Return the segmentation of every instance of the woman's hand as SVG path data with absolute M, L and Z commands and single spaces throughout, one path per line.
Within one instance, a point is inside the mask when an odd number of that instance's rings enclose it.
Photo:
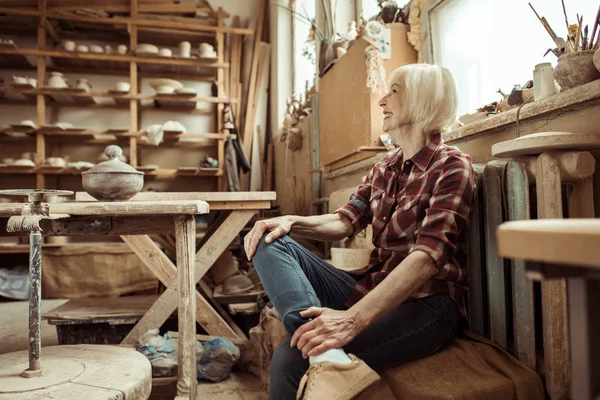
M 340 311 L 327 308 L 311 307 L 299 314 L 306 318 L 313 318 L 313 320 L 306 323 L 296 330 L 290 342 L 291 347 L 295 346 L 301 351 L 304 358 L 311 356 L 317 356 L 330 349 L 341 348 L 355 338 L 361 330 L 356 313 L 350 310 Z
M 249 262 L 254 255 L 259 242 L 265 232 L 270 231 L 270 234 L 267 235 L 265 239 L 266 243 L 270 243 L 279 238 L 284 236 L 290 232 L 292 225 L 292 221 L 289 217 L 286 216 L 282 217 L 278 217 L 266 220 L 257 221 L 249 233 L 244 237 L 244 248 Z

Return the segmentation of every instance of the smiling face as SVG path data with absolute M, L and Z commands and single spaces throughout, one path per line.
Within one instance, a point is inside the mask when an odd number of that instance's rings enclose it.
M 394 80 L 390 87 L 390 91 L 379 101 L 379 105 L 382 107 L 383 113 L 383 125 L 382 130 L 387 133 L 392 129 L 407 123 L 407 117 L 405 107 L 403 107 L 404 99 L 404 84 L 403 79 L 399 78 Z

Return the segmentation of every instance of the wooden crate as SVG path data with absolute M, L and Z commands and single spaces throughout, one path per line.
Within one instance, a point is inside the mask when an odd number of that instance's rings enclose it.
M 365 50 L 370 44 L 363 39 L 358 39 L 348 51 L 319 81 L 319 121 L 320 155 L 321 166 L 328 166 L 352 155 L 374 150 L 385 151 L 380 142 L 379 137 L 382 133 L 383 114 L 377 103 L 384 94 L 374 93 L 366 86 L 367 76 L 367 69 L 365 59 Z M 392 58 L 383 62 L 387 73 L 403 65 L 417 62 L 417 55 L 413 47 L 408 43 L 406 35 L 408 26 L 403 24 L 391 24 Z

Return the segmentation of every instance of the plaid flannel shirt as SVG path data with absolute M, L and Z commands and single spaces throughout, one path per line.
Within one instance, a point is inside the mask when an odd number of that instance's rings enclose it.
M 411 253 L 418 250 L 428 253 L 434 260 L 439 270 L 438 274 L 424 283 L 409 299 L 416 299 L 443 292 L 448 293 L 458 305 L 462 315 L 466 316 L 464 299 L 468 286 L 466 243 L 466 229 L 475 192 L 475 177 L 470 157 L 454 147 L 445 145 L 439 134 L 431 137 L 427 145 L 409 160 L 404 160 L 400 149 L 389 154 L 372 168 L 365 181 L 350 198 L 348 203 L 335 211 L 352 221 L 355 234 L 361 231 L 370 223 L 373 229 L 373 243 L 375 248 L 346 305 L 350 307 L 374 288 Z

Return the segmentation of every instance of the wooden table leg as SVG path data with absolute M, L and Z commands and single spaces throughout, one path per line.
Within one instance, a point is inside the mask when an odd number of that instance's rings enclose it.
M 193 216 L 176 216 L 175 221 L 177 260 L 177 271 L 179 294 L 178 319 L 178 376 L 176 400 L 196 400 L 197 385 L 196 372 L 196 321 L 195 314 L 196 304 L 194 271 L 195 261 L 195 220 Z
M 600 319 L 595 311 L 600 303 L 600 281 L 583 278 L 568 278 L 569 310 L 569 319 L 573 375 L 572 373 L 571 399 L 576 400 L 587 400 L 594 399 L 600 392 L 600 343 L 598 339 L 600 335 Z
M 569 389 L 571 378 L 569 351 L 569 338 L 567 314 L 567 291 L 565 279 L 542 280 L 542 309 L 546 386 L 551 400 L 560 400 L 569 398 Z M 555 155 L 550 153 L 544 153 L 538 156 L 536 186 L 538 206 L 538 219 L 563 218 L 562 186 L 559 163 Z
M 513 320 L 514 326 L 515 356 L 531 368 L 536 370 L 536 349 L 534 304 L 533 283 L 526 275 L 526 261 L 510 259 L 512 273 L 513 289 Z M 508 209 L 508 220 L 530 220 L 530 183 L 525 166 L 521 161 L 512 160 L 507 164 L 506 185 Z

